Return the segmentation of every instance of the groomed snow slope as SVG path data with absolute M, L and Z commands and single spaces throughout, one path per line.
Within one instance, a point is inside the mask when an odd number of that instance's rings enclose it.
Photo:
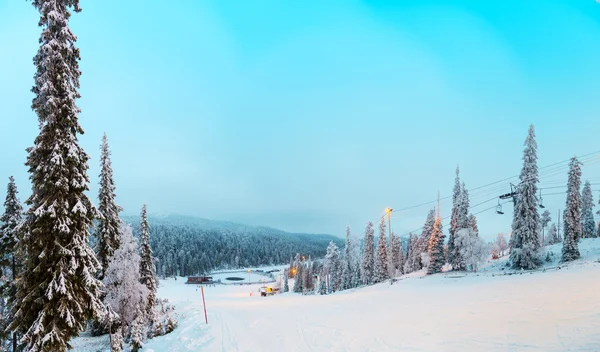
M 205 351 L 480 351 L 600 351 L 600 262 L 600 239 L 582 240 L 580 247 L 585 258 L 562 268 L 523 274 L 498 276 L 502 260 L 486 266 L 486 272 L 457 278 L 442 274 L 419 278 L 418 273 L 391 286 L 387 283 L 325 296 L 306 296 L 290 293 L 265 298 L 258 295 L 258 285 L 244 286 L 219 286 L 206 288 L 209 325 L 205 325 L 200 292 L 196 286 L 185 285 L 182 279 L 162 281 L 159 296 L 168 298 L 175 304 L 180 315 L 180 325 L 172 334 L 149 341 L 143 350 L 156 352 Z M 553 246 L 551 250 L 559 256 L 561 246 Z

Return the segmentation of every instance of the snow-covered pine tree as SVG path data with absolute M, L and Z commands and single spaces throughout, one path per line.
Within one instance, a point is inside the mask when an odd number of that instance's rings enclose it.
M 303 283 L 304 283 L 302 278 L 303 276 L 304 267 L 300 261 L 299 261 L 295 263 L 296 272 L 294 278 L 294 292 L 297 293 L 302 293 L 304 289 Z
M 448 260 L 451 265 L 455 266 L 456 264 L 454 256 L 455 251 L 454 246 L 455 248 L 454 242 L 455 234 L 458 229 L 458 217 L 460 206 L 460 202 L 462 199 L 462 190 L 460 180 L 459 170 L 459 166 L 457 164 L 456 170 L 455 183 L 453 189 L 451 218 L 450 223 L 449 235 L 448 240 Z
M 540 242 L 543 247 L 548 242 L 546 239 L 545 233 L 545 229 L 551 221 L 551 215 L 549 211 L 550 210 L 546 210 L 541 214 L 540 219 L 540 227 L 542 231 L 541 242 Z
M 600 237 L 600 221 L 598 224 L 596 235 L 596 237 Z M 600 216 L 600 211 L 599 209 L 596 213 L 596 214 Z M 599 198 L 599 206 L 600 204 L 600 196 Z
M 352 258 L 352 246 L 351 235 L 349 227 L 347 227 L 346 232 L 345 246 L 344 257 L 342 260 L 342 280 L 341 289 L 343 290 L 351 288 L 352 274 L 353 267 L 351 262 Z
M 351 242 L 350 261 L 349 259 L 352 274 L 351 281 L 351 288 L 359 287 L 362 283 L 361 276 L 361 258 L 362 256 L 360 239 L 356 236 L 351 236 Z
M 404 273 L 407 274 L 421 269 L 420 264 L 421 253 L 419 251 L 419 238 L 411 233 L 409 237 L 408 245 L 408 249 L 406 259 L 404 265 Z
M 382 218 L 379 225 L 379 234 L 378 243 L 375 261 L 374 280 L 375 283 L 383 282 L 389 278 L 387 251 L 386 229 L 385 218 Z
M 374 235 L 373 224 L 370 222 L 368 222 L 365 232 L 363 253 L 362 260 L 362 279 L 364 284 L 368 285 L 374 282 L 375 253 Z
M 122 334 L 120 330 L 116 331 L 110 335 L 111 351 L 112 352 L 122 352 L 124 347 L 124 340 Z
M 24 349 L 31 351 L 45 351 L 62 352 L 70 348 L 69 341 L 83 330 L 88 319 L 94 317 L 100 319 L 104 313 L 100 297 L 102 285 L 94 276 L 100 265 L 88 243 L 89 232 L 97 212 L 85 193 L 88 189 L 89 180 L 87 174 L 89 157 L 78 143 L 78 135 L 84 132 L 78 121 L 79 109 L 76 104 L 79 94 L 79 50 L 75 45 L 76 38 L 68 26 L 71 8 L 76 12 L 80 11 L 78 0 L 35 0 L 31 3 L 40 13 L 39 25 L 42 29 L 38 52 L 34 58 L 36 69 L 32 107 L 38 116 L 39 134 L 30 148 L 26 164 L 29 169 L 33 193 L 26 202 L 29 207 L 25 220 L 23 238 L 19 245 L 21 253 L 27 253 L 22 274 L 17 282 L 16 302 L 12 309 L 13 319 L 9 329 L 23 334 L 21 341 Z
M 596 224 L 594 219 L 593 208 L 595 205 L 593 200 L 593 196 L 590 182 L 586 180 L 582 193 L 582 232 L 583 238 L 589 238 L 596 237 Z
M 289 292 L 289 282 L 287 272 L 284 276 L 284 283 L 283 292 L 286 293 L 284 292 Z
M 420 236 L 417 240 L 417 244 L 413 251 L 414 258 L 418 266 L 416 270 L 421 270 L 424 266 L 421 260 L 422 253 L 427 253 L 430 239 L 434 227 L 436 210 L 433 207 L 428 214 L 425 222 Z
M 479 232 L 477 223 L 477 219 L 474 214 L 469 214 L 468 219 L 468 224 L 467 228 L 469 228 L 472 230 L 475 237 L 479 237 Z
M 140 226 L 141 240 L 140 257 L 141 259 L 139 268 L 140 270 L 140 282 L 147 287 L 148 291 L 147 301 L 145 305 L 146 317 L 151 326 L 154 322 L 154 317 L 155 313 L 154 311 L 156 304 L 156 287 L 152 251 L 150 244 L 150 237 L 148 220 L 147 215 L 147 208 L 144 203 L 141 213 L 141 221 Z
M 18 191 L 13 177 L 11 175 L 7 188 L 7 192 L 4 204 L 4 212 L 0 219 L 0 263 L 3 273 L 10 271 L 10 280 L 7 279 L 6 283 L 2 285 L 2 295 L 6 302 L 3 311 L 2 318 L 4 323 L 7 323 L 10 319 L 9 315 L 10 307 L 14 305 L 16 293 L 16 278 L 21 269 L 22 260 L 21 256 L 17 254 L 17 245 L 21 239 L 21 236 L 18 227 L 22 220 L 22 216 L 23 210 L 20 202 L 17 197 Z M 12 335 L 12 350 L 17 351 L 17 338 L 15 332 Z M 6 331 L 2 336 L 3 339 L 7 339 L 10 331 Z
M 560 238 L 558 236 L 557 227 L 555 223 L 552 223 L 549 228 L 546 238 L 547 238 L 546 243 L 546 244 L 551 245 L 555 244 L 560 242 Z
M 535 138 L 534 126 L 532 124 L 529 129 L 528 136 L 524 144 L 525 148 L 523 154 L 523 167 L 520 174 L 520 182 L 517 188 L 517 193 L 512 225 L 512 233 L 510 255 L 510 261 L 515 269 L 525 269 L 529 270 L 534 269 L 541 265 L 542 261 L 540 253 L 538 200 L 537 196 L 539 177 L 537 162 L 537 145 Z
M 105 271 L 104 283 L 107 291 L 106 296 L 104 301 L 110 311 L 115 312 L 118 316 L 117 321 L 109 322 L 119 326 L 125 337 L 134 320 L 140 316 L 146 315 L 147 300 L 150 292 L 146 285 L 141 283 L 140 270 L 141 257 L 138 253 L 138 245 L 136 240 L 133 236 L 131 226 L 122 226 L 120 230 L 119 247 L 109 259 L 109 265 Z
M 326 295 L 327 293 L 327 289 L 326 280 L 327 282 L 326 276 L 326 272 L 325 268 L 323 268 L 319 277 L 318 293 L 321 295 Z
M 429 264 L 427 268 L 427 273 L 432 274 L 441 272 L 445 263 L 444 248 L 443 250 L 445 236 L 443 232 L 441 220 L 439 215 L 437 215 L 434 224 L 433 229 L 429 243 L 428 252 L 429 260 Z
M 332 240 L 327 248 L 327 252 L 325 258 L 325 263 L 326 271 L 329 276 L 329 292 L 333 292 L 338 291 L 341 280 L 341 276 L 340 253 L 338 247 Z
M 119 217 L 119 212 L 123 209 L 115 203 L 115 187 L 109 149 L 106 134 L 104 134 L 102 140 L 100 166 L 101 170 L 100 175 L 99 202 L 98 211 L 100 216 L 99 217 L 97 232 L 98 247 L 97 256 L 103 268 L 99 271 L 99 278 L 102 280 L 104 276 L 104 272 L 108 266 L 109 258 L 113 255 L 115 250 L 119 247 L 120 231 L 121 221 Z
M 578 247 L 578 240 L 581 236 L 582 231 L 581 224 L 581 210 L 582 202 L 580 193 L 581 179 L 581 165 L 577 158 L 573 157 L 570 162 L 570 168 L 568 178 L 566 207 L 564 211 L 564 221 L 562 257 L 563 262 L 573 261 L 580 257 L 580 253 Z
M 454 237 L 456 240 L 456 235 L 459 230 L 471 227 L 470 226 L 469 217 L 469 198 L 468 191 L 465 186 L 464 181 L 460 187 L 460 191 L 457 202 L 455 230 Z M 461 255 L 461 250 L 454 239 L 453 247 L 454 247 L 451 253 L 449 248 L 448 258 L 452 258 L 453 262 L 451 264 L 454 270 L 466 270 L 466 265 L 464 260 Z M 476 228 L 476 223 L 474 225 Z
M 131 352 L 137 352 L 141 351 L 143 346 L 145 337 L 147 334 L 147 325 L 145 324 L 145 320 L 142 316 L 138 316 L 133 322 L 132 324 L 130 336 Z
M 401 241 L 399 236 L 392 233 L 391 235 L 390 244 L 389 248 L 390 248 L 389 256 L 390 260 L 389 269 L 390 273 L 390 277 L 394 277 L 397 275 L 402 274 L 402 246 Z
M 396 269 L 394 263 L 394 250 L 393 246 L 394 236 L 395 235 L 391 234 L 388 242 L 387 253 L 388 264 L 387 265 L 388 271 L 388 275 L 391 279 L 392 278 L 396 276 Z

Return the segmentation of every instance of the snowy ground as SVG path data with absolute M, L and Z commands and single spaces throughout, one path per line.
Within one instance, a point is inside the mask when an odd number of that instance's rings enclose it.
M 168 298 L 175 304 L 180 315 L 180 326 L 171 334 L 148 341 L 145 351 L 360 351 L 600 351 L 600 239 L 582 241 L 580 248 L 585 259 L 557 269 L 554 262 L 547 264 L 548 270 L 514 275 L 500 275 L 503 259 L 484 266 L 479 274 L 459 275 L 453 273 L 423 277 L 416 273 L 391 286 L 387 283 L 326 296 L 306 296 L 290 293 L 265 298 L 258 295 L 258 285 L 209 287 L 205 289 L 209 323 L 205 323 L 200 292 L 196 286 L 185 285 L 183 279 L 162 281 L 159 296 Z M 552 246 L 556 261 L 560 253 L 560 246 Z M 80 347 L 76 351 L 98 351 Z

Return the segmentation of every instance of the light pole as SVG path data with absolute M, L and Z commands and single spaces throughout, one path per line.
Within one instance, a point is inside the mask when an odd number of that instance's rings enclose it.
M 249 283 L 250 285 L 250 275 L 251 271 L 249 268 L 248 270 Z
M 391 241 L 391 212 L 394 210 L 390 208 L 386 208 L 386 212 L 388 217 L 388 236 L 390 239 Z

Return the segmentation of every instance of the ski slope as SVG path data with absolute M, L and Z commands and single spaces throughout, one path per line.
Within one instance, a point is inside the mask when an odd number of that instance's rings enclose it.
M 481 273 L 464 275 L 453 273 L 425 276 L 415 273 L 392 285 L 388 283 L 322 296 L 303 296 L 292 292 L 270 297 L 260 297 L 257 291 L 260 285 L 222 286 L 205 288 L 209 324 L 205 324 L 201 294 L 196 286 L 185 285 L 183 279 L 162 281 L 158 296 L 169 298 L 179 312 L 179 327 L 171 334 L 148 341 L 144 348 L 147 352 L 220 351 L 493 351 L 600 351 L 600 239 L 586 239 L 579 245 L 584 259 L 556 269 L 560 245 L 549 248 L 556 253 L 555 260 L 546 264 L 548 270 L 500 276 L 505 258 L 484 266 Z

